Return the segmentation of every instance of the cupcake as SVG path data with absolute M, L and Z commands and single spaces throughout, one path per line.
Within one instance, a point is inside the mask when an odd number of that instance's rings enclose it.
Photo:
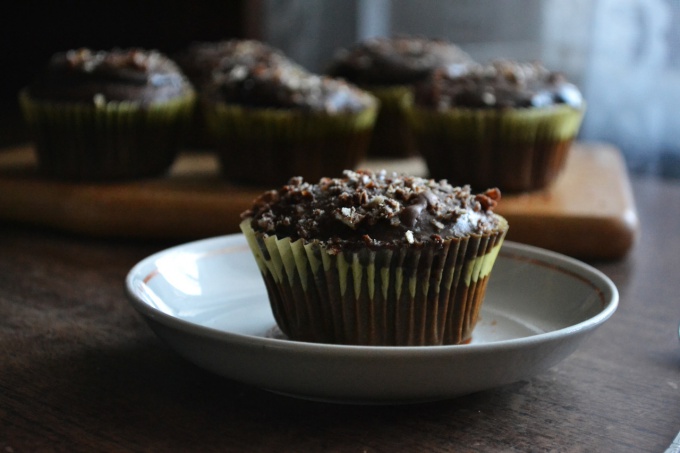
M 405 118 L 405 110 L 410 100 L 409 94 L 413 85 L 427 78 L 436 67 L 468 65 L 473 63 L 472 58 L 458 47 L 451 43 L 443 40 L 417 37 L 401 36 L 392 38 L 382 37 L 361 41 L 346 49 L 340 49 L 334 56 L 326 72 L 331 76 L 343 78 L 374 94 L 380 101 L 380 109 L 368 152 L 369 156 L 392 157 L 410 157 L 418 154 L 413 138 Z
M 286 65 L 295 66 L 302 71 L 301 67 L 284 55 L 282 51 L 258 40 L 244 39 L 231 39 L 218 41 L 193 42 L 175 55 L 174 59 L 197 91 L 199 99 L 216 74 L 228 72 L 238 65 L 252 66 L 257 65 L 273 66 Z M 187 139 L 187 145 L 191 147 L 210 148 L 214 146 L 212 136 L 207 127 L 203 111 L 197 102 L 192 122 L 192 126 Z
M 198 91 L 211 80 L 214 72 L 222 72 L 230 69 L 237 65 L 274 64 L 272 65 L 285 64 L 296 65 L 279 50 L 265 43 L 255 40 L 230 39 L 221 41 L 209 42 L 194 42 L 176 54 L 173 58 Z
M 264 192 L 242 216 L 241 227 L 263 276 L 276 322 L 281 331 L 291 340 L 340 344 L 401 346 L 459 344 L 469 342 L 479 314 L 492 268 L 508 228 L 506 220 L 492 211 L 501 196 L 496 188 L 474 195 L 468 186 L 454 187 L 445 182 L 380 172 L 347 170 L 342 178 L 321 178 L 317 184 L 311 184 L 298 177 L 291 178 L 281 189 Z
M 486 65 L 480 65 L 456 72 L 446 69 L 436 70 L 429 79 L 417 85 L 414 91 L 414 104 L 409 114 L 409 120 L 418 146 L 429 168 L 430 177 L 449 180 L 452 184 L 469 184 L 475 189 L 496 186 L 505 192 L 531 191 L 545 188 L 552 184 L 563 168 L 572 142 L 577 135 L 584 114 L 585 104 L 580 91 L 562 75 L 548 70 L 540 63 L 525 63 L 509 61 L 496 61 Z
M 284 184 L 292 174 L 315 181 L 326 174 L 339 174 L 344 168 L 353 168 L 364 158 L 377 110 L 377 102 L 373 96 L 344 81 L 309 73 L 295 66 L 250 65 L 236 65 L 228 72 L 217 74 L 206 93 L 206 100 L 203 104 L 208 126 L 215 138 L 216 148 L 224 177 L 241 184 L 268 186 Z
M 160 52 L 137 49 L 98 51 L 82 48 L 54 54 L 43 72 L 27 87 L 20 92 L 19 100 L 36 148 L 40 172 L 47 177 L 76 181 L 99 181 L 146 177 L 161 175 L 170 167 L 175 158 L 195 101 L 195 93 L 192 86 L 174 62 Z

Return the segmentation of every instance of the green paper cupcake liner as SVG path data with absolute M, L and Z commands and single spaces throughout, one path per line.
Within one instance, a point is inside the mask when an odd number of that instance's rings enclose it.
M 469 342 L 485 295 L 487 282 L 507 231 L 507 222 L 502 218 L 501 227 L 495 233 L 447 240 L 443 244 L 380 250 L 364 250 L 331 254 L 318 242 L 266 236 L 252 230 L 249 219 L 242 221 L 241 226 L 264 279 L 275 319 L 282 332 L 291 340 L 339 344 L 404 346 L 458 344 Z
M 377 113 L 377 106 L 368 107 L 360 112 L 332 114 L 272 109 L 256 109 L 224 104 L 214 104 L 205 107 L 205 114 L 209 128 L 214 136 L 222 172 L 226 178 L 243 184 L 268 186 L 284 184 L 292 176 L 301 176 L 313 182 L 325 176 L 339 175 L 344 169 L 353 169 L 364 158 Z
M 135 102 L 63 103 L 34 100 L 25 90 L 19 96 L 21 108 L 35 146 L 40 171 L 43 175 L 60 179 L 90 181 L 125 179 L 160 175 L 169 169 L 175 158 L 183 141 L 194 106 L 195 98 L 193 94 L 177 99 L 145 106 Z
M 373 133 L 367 152 L 369 156 L 382 157 L 404 158 L 419 155 L 416 143 L 410 128 L 407 115 L 412 99 L 410 86 L 395 86 L 393 87 L 363 87 L 380 100 L 380 106 Z
M 497 110 L 452 109 L 447 111 L 436 111 L 413 107 L 409 112 L 408 117 L 417 145 L 427 164 L 431 178 L 446 179 L 454 185 L 470 184 L 474 190 L 483 190 L 490 187 L 497 187 L 506 192 L 530 191 L 544 188 L 550 185 L 563 170 L 571 144 L 579 130 L 585 110 L 564 106 L 546 108 Z

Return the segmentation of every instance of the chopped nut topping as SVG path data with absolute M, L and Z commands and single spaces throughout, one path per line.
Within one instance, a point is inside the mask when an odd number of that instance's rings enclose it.
M 444 224 L 439 221 L 435 219 L 432 219 L 431 222 L 435 227 L 436 228 L 440 230 L 444 228 Z
M 367 244 L 371 246 L 387 245 L 417 245 L 426 242 L 442 243 L 445 238 L 458 237 L 472 233 L 483 233 L 496 228 L 498 220 L 491 212 L 500 198 L 500 192 L 496 189 L 490 189 L 481 194 L 472 194 L 469 186 L 453 187 L 447 182 L 395 174 L 363 170 L 355 171 L 346 170 L 341 178 L 322 178 L 318 184 L 310 184 L 297 177 L 277 191 L 267 191 L 255 201 L 253 207 L 241 215 L 245 218 L 252 218 L 251 224 L 256 231 L 281 237 L 316 239 L 340 248 L 349 244 Z

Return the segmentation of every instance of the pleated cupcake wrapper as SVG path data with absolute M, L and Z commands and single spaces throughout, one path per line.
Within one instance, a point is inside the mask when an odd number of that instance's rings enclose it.
M 409 110 L 408 117 L 419 149 L 426 161 L 432 178 L 447 179 L 454 185 L 471 184 L 476 191 L 495 186 L 509 192 L 540 189 L 552 183 L 563 169 L 571 143 L 578 133 L 585 110 L 564 106 L 546 108 L 493 110 L 453 109 L 446 111 L 436 111 L 414 107 Z
M 25 90 L 19 96 L 21 108 L 36 148 L 40 169 L 45 175 L 60 178 L 80 180 L 115 179 L 159 175 L 168 169 L 176 157 L 188 127 L 195 103 L 194 93 L 177 99 L 144 106 L 136 102 L 70 103 L 33 100 Z
M 216 103 L 205 107 L 209 125 L 216 138 L 238 141 L 260 141 L 264 142 L 274 140 L 295 141 L 306 138 L 317 138 L 337 135 L 341 136 L 348 133 L 372 128 L 377 110 L 375 106 L 368 107 L 356 113 L 341 113 L 333 114 L 262 108 L 248 108 L 235 105 Z
M 247 219 L 240 224 L 265 281 L 274 316 L 280 329 L 292 340 L 330 343 L 371 345 L 424 345 L 457 344 L 468 341 L 476 324 L 490 274 L 507 230 L 507 223 L 502 219 L 502 227 L 495 233 L 445 241 L 443 246 L 408 247 L 375 251 L 367 249 L 355 252 L 330 253 L 317 241 L 281 239 L 254 232 Z
M 292 176 L 302 176 L 309 181 L 318 181 L 321 177 L 339 175 L 346 169 L 353 169 L 364 158 L 377 113 L 377 99 L 375 104 L 359 112 L 333 114 L 272 109 L 247 108 L 224 104 L 205 105 L 205 114 L 209 129 L 214 136 L 223 173 L 227 178 L 243 183 L 271 186 L 284 183 Z
M 410 157 L 418 154 L 412 131 L 406 115 L 412 104 L 411 87 L 407 85 L 366 87 L 380 102 L 380 106 L 373 134 L 368 152 L 370 156 L 397 157 Z
M 380 101 L 380 107 L 384 106 L 391 109 L 397 109 L 403 111 L 409 108 L 412 103 L 412 87 L 408 85 L 397 85 L 393 86 L 377 86 L 365 88 L 368 90 Z
M 479 141 L 498 139 L 507 142 L 533 142 L 543 140 L 563 140 L 574 137 L 579 130 L 584 110 L 565 106 L 554 107 L 498 110 L 494 109 L 452 109 L 445 111 L 438 111 L 414 107 L 409 110 L 409 120 L 412 127 L 418 134 L 429 133 L 438 133 L 453 139 Z

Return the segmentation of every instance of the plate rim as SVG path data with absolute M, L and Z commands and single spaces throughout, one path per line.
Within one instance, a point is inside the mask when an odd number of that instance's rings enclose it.
M 125 278 L 125 289 L 128 300 L 139 313 L 170 328 L 176 328 L 186 333 L 242 346 L 269 348 L 299 353 L 340 353 L 344 356 L 357 356 L 390 357 L 396 355 L 401 357 L 413 355 L 422 356 L 476 353 L 493 350 L 498 351 L 526 347 L 533 344 L 556 340 L 576 333 L 589 331 L 595 329 L 611 317 L 618 307 L 619 297 L 618 289 L 610 278 L 601 271 L 586 263 L 563 254 L 538 247 L 506 240 L 502 246 L 500 255 L 511 252 L 530 261 L 541 262 L 551 267 L 576 275 L 590 284 L 602 294 L 602 308 L 597 314 L 575 324 L 551 331 L 528 336 L 476 344 L 419 346 L 370 346 L 304 342 L 237 333 L 200 325 L 158 310 L 142 300 L 135 292 L 133 283 L 142 269 L 162 256 L 183 250 L 198 247 L 210 248 L 213 243 L 232 242 L 240 242 L 247 247 L 245 237 L 240 233 L 209 237 L 172 246 L 149 255 L 138 262 L 129 270 Z M 592 279 L 584 277 L 583 272 L 598 280 L 598 285 Z

